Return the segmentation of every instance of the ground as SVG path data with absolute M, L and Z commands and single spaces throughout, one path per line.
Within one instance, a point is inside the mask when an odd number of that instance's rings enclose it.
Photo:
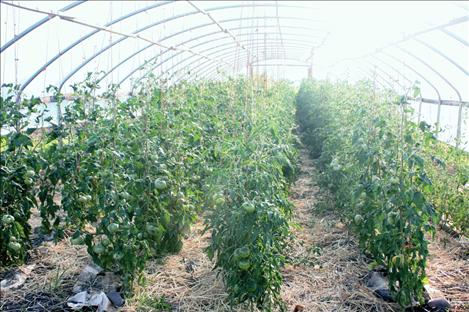
M 294 237 L 287 255 L 291 262 L 283 270 L 284 281 L 282 296 L 290 311 L 327 311 L 399 311 L 399 307 L 385 302 L 375 296 L 365 285 L 363 280 L 368 271 L 367 260 L 359 250 L 356 239 L 334 213 L 327 192 L 321 191 L 316 182 L 317 172 L 313 162 L 306 151 L 302 150 L 300 160 L 300 173 L 291 190 L 291 200 L 294 205 Z M 149 263 L 145 271 L 145 283 L 136 287 L 134 296 L 128 299 L 123 311 L 247 311 L 246 305 L 230 309 L 221 278 L 203 251 L 209 242 L 210 233 L 203 233 L 203 221 L 199 220 L 194 226 L 180 253 Z M 66 301 L 81 270 L 91 261 L 84 247 L 73 246 L 66 240 L 56 244 L 47 242 L 34 249 L 30 260 L 20 270 L 31 271 L 24 285 L 19 289 L 2 294 L 0 308 L 4 311 L 66 311 Z M 428 271 L 431 286 L 441 292 L 453 305 L 453 311 L 469 311 L 469 263 L 466 249 L 454 239 L 440 232 L 431 244 Z M 0 277 L 4 278 L 8 273 L 4 272 Z

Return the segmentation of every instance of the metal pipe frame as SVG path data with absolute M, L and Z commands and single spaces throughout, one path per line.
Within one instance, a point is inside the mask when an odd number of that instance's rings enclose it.
M 416 38 L 414 38 L 412 39 L 423 45 L 429 49 L 436 53 L 452 64 L 461 71 L 467 76 L 469 76 L 469 72 L 456 62 L 450 58 L 445 54 L 433 46 L 420 39 Z
M 459 101 L 463 101 L 460 94 L 456 87 L 445 77 L 438 71 L 432 66 L 423 60 L 423 59 L 409 51 L 399 46 L 396 46 L 398 49 L 409 55 L 420 62 L 422 64 L 429 69 L 444 81 L 450 86 L 453 90 L 457 94 Z
M 379 77 L 374 75 L 373 76 L 373 72 L 366 71 L 362 66 L 355 67 L 364 74 L 364 77 L 369 79 L 375 83 L 377 83 L 384 89 L 388 89 L 382 82 L 375 78 Z M 392 86 L 391 85 L 391 90 L 394 90 Z
M 211 74 L 217 71 L 219 69 L 215 66 L 218 64 L 212 64 L 212 66 L 208 66 L 204 71 L 200 71 L 193 75 L 194 78 L 200 78 L 204 77 L 201 75 L 207 74 L 210 71 Z M 232 50 L 226 57 L 231 57 L 226 61 L 231 62 L 232 62 L 236 61 L 239 56 L 236 52 Z M 282 46 L 280 42 L 271 42 L 276 44 L 266 45 L 265 47 L 276 48 L 281 48 Z M 301 48 L 307 48 L 307 46 L 301 45 L 294 45 L 296 44 L 287 45 L 286 46 L 284 42 L 284 46 L 288 47 Z M 174 82 L 176 84 L 180 82 L 186 76 L 182 75 Z M 181 73 L 182 69 L 181 70 L 175 71 L 173 77 L 173 78 L 177 75 Z M 249 59 L 246 57 L 241 60 L 245 62 Z M 202 66 L 200 65 L 195 67 L 191 70 L 194 70 Z M 266 61 L 269 59 L 262 59 L 258 61 Z M 264 49 L 264 45 L 260 46 Z M 206 75 L 207 79 L 210 75 Z M 294 59 L 288 59 L 291 60 L 296 60 Z
M 213 57 L 219 57 L 224 59 L 228 56 L 231 56 L 232 54 L 238 52 L 232 48 L 234 47 L 225 47 L 225 48 L 214 52 L 209 54 Z M 301 44 L 305 41 L 301 40 L 295 40 L 289 39 L 291 40 L 285 40 L 294 43 L 289 45 L 288 46 L 298 48 L 303 48 L 307 49 L 311 46 L 306 44 L 305 45 Z M 200 58 L 198 59 L 193 61 L 189 64 L 186 65 L 185 68 L 189 68 L 191 72 L 192 72 L 201 67 L 205 65 L 206 65 L 207 62 L 203 62 L 191 68 L 190 66 L 191 66 L 201 60 Z M 213 54 L 224 51 L 228 50 L 230 51 L 221 55 L 213 56 Z M 247 62 L 249 58 L 244 58 L 246 59 L 240 59 L 239 58 L 238 63 Z M 172 66 L 172 70 L 173 69 L 178 65 L 183 63 L 189 59 L 184 59 L 184 60 L 180 62 L 174 66 Z M 273 47 L 278 47 L 276 46 L 261 46 L 264 48 L 268 47 L 272 48 Z M 232 59 L 234 60 L 229 60 L 228 62 L 234 61 L 237 59 Z M 206 68 L 211 68 L 210 66 Z M 217 65 L 219 64 L 215 64 L 213 65 Z M 277 43 L 276 41 L 273 42 Z M 284 45 L 287 46 L 285 43 Z M 246 40 L 249 41 L 251 40 Z
M 467 47 L 469 47 L 469 42 L 453 33 L 448 30 L 444 28 L 438 30 L 442 31 L 445 34 L 449 36 L 458 41 Z
M 307 45 L 301 44 L 305 41 L 298 41 L 298 44 L 296 44 L 292 47 L 299 48 L 303 48 L 307 49 L 310 48 L 310 45 L 306 44 Z M 215 65 L 206 67 L 204 71 L 200 72 L 196 72 L 196 75 L 199 74 L 201 75 L 206 73 L 210 71 L 210 70 L 214 70 L 216 69 L 212 68 L 218 64 L 213 64 Z M 191 69 L 193 71 L 205 65 L 207 63 L 205 62 L 204 62 Z M 235 51 L 233 51 L 230 53 L 223 54 L 223 57 L 226 58 L 235 54 Z M 244 58 L 242 59 L 238 59 L 238 63 L 246 62 L 248 58 Z M 269 46 L 262 46 L 262 48 L 266 48 L 268 47 L 272 48 L 279 47 L 277 46 L 271 46 L 267 45 Z M 233 57 L 235 58 L 228 59 L 228 62 L 235 61 L 237 57 Z M 178 79 L 176 83 L 180 81 L 182 79 Z M 300 60 L 299 60 L 297 61 L 302 61 Z
M 143 67 L 143 65 L 141 65 L 135 69 L 128 74 L 125 79 L 121 80 L 121 82 L 122 82 L 128 78 L 134 73 Z M 162 63 L 164 63 L 181 54 L 183 53 L 177 53 L 167 59 Z M 283 19 L 291 19 L 298 20 L 298 18 L 290 17 L 280 17 Z M 151 69 L 152 71 L 162 64 L 161 62 Z M 196 39 L 191 39 L 189 40 L 184 42 L 181 44 L 185 44 L 194 40 Z M 197 39 L 207 36 L 205 35 L 201 35 L 203 36 L 196 37 Z M 202 45 L 203 44 L 199 44 L 197 45 L 192 47 L 192 48 L 197 47 Z M 204 44 L 209 43 L 214 41 L 212 40 L 213 41 L 208 41 L 204 42 Z M 274 17 L 258 17 L 261 18 L 276 18 Z M 228 21 L 232 21 L 237 20 L 239 19 L 233 19 L 229 20 L 225 20 Z M 301 19 L 299 20 L 303 20 L 307 21 L 308 19 L 299 18 Z M 157 57 L 155 57 L 147 61 L 151 61 Z M 161 53 L 164 54 L 168 51 L 165 51 Z M 314 30 L 316 29 L 312 29 L 310 30 Z M 255 28 L 257 27 L 252 27 Z
M 335 63 L 332 67 L 333 67 L 344 61 L 354 61 L 354 60 L 370 56 L 379 52 L 387 48 L 399 45 L 399 44 L 423 34 L 436 30 L 443 31 L 449 35 L 457 40 L 454 35 L 448 31 L 444 31 L 445 28 L 462 23 L 469 21 L 469 14 L 461 17 L 454 19 L 446 23 L 430 27 L 426 29 L 410 34 L 406 36 L 402 39 L 389 43 L 379 48 L 374 52 L 369 53 L 358 57 L 350 58 L 343 59 Z
M 395 87 L 394 88 L 394 84 L 396 84 L 404 90 L 407 89 L 397 81 L 388 73 L 379 66 L 376 65 L 376 63 L 374 63 L 369 60 L 361 60 L 359 61 L 364 62 L 371 66 L 373 66 L 374 69 L 379 71 L 381 72 L 388 77 L 389 81 L 392 82 L 392 89 L 396 91 L 397 91 Z M 378 72 L 377 75 L 379 75 Z
M 41 19 L 27 28 L 19 34 L 14 36 L 14 37 L 2 46 L 0 48 L 0 53 L 4 52 L 8 48 L 26 35 L 27 35 L 32 31 L 36 29 L 50 20 L 55 17 L 48 16 Z M 75 1 L 71 3 L 60 9 L 59 8 L 59 12 L 65 12 L 70 10 L 78 6 L 87 1 L 88 0 L 81 0 L 79 1 Z M 4 2 L 3 0 L 2 3 Z
M 123 38 L 111 43 L 81 63 L 64 78 L 59 85 L 59 91 L 66 82 L 82 68 L 92 60 L 115 45 L 129 38 L 126 37 L 123 37 Z M 131 33 L 135 35 L 141 32 L 159 25 L 185 17 L 199 13 L 199 11 L 194 11 L 181 14 L 165 19 L 156 22 L 145 26 Z M 237 4 L 235 5 L 229 5 L 209 8 L 204 11 L 208 12 L 228 9 L 248 7 L 252 7 L 252 5 L 242 4 Z M 255 6 L 262 7 L 273 7 L 274 5 L 266 3 L 259 3 Z M 311 9 L 306 7 L 282 4 L 281 7 L 294 7 L 296 8 Z M 179 47 L 180 45 L 176 46 Z
M 419 73 L 416 69 L 409 65 L 403 62 L 397 58 L 390 54 L 386 52 L 382 51 L 378 52 L 392 59 L 398 63 L 402 63 L 404 66 L 410 70 L 428 84 L 434 90 L 437 95 L 439 101 L 441 102 L 441 97 L 439 91 L 433 83 L 432 83 L 423 75 Z
M 410 84 L 414 83 L 403 74 L 395 67 L 390 64 L 382 59 L 375 55 L 371 55 L 371 56 L 393 70 L 399 75 L 403 78 Z
M 437 120 L 436 124 L 437 136 L 438 136 L 439 127 L 441 104 L 442 103 L 441 96 L 437 88 L 423 75 L 419 73 L 419 72 L 409 65 L 403 62 L 402 63 L 402 64 L 413 72 L 418 76 L 421 78 L 431 86 L 437 94 L 438 98 L 438 105 Z M 392 55 L 386 52 L 382 51 L 380 52 L 393 59 L 397 62 L 401 62 L 401 61 Z
M 158 67 L 174 58 L 183 53 L 177 53 L 172 56 L 159 63 L 154 66 L 148 71 L 144 77 L 154 70 Z M 220 39 L 212 40 L 208 40 L 191 47 L 192 48 L 198 47 L 201 46 L 221 40 L 226 40 L 226 38 L 218 38 Z M 132 71 L 117 84 L 121 84 L 132 75 L 137 71 L 143 67 L 145 65 L 141 65 Z M 219 47 L 226 47 L 226 44 L 222 44 L 214 47 L 212 46 L 206 49 L 202 50 L 202 54 L 208 51 L 213 51 L 213 49 L 215 49 Z M 190 60 L 193 56 L 186 58 L 168 69 L 170 70 L 184 62 Z M 198 39 L 201 37 L 205 37 L 205 35 L 202 35 L 202 36 L 189 40 L 183 43 L 185 43 Z M 191 62 L 188 66 L 192 65 L 195 62 Z M 249 34 L 243 34 L 243 36 L 247 35 L 251 35 Z M 155 56 L 153 59 L 157 58 L 159 56 Z M 230 46 L 230 48 L 234 48 L 232 47 Z M 293 38 L 292 40 L 289 41 L 293 41 Z M 152 61 L 152 59 L 149 60 Z M 164 53 L 167 51 L 163 52 Z
M 219 28 L 220 28 L 221 32 L 226 34 L 233 39 L 237 46 L 242 48 L 242 49 L 247 51 L 250 55 L 250 51 L 241 43 L 239 41 L 236 36 L 232 34 L 230 30 L 227 28 L 222 27 L 220 23 L 209 13 L 199 7 L 190 0 L 186 0 L 188 3 L 202 14 L 208 17 L 212 22 L 214 24 Z
M 81 37 L 68 46 L 63 50 L 50 59 L 37 70 L 22 84 L 19 91 L 19 96 L 23 92 L 28 85 L 41 73 L 48 67 L 72 49 L 78 45 L 91 37 L 102 30 L 96 29 Z M 174 1 L 166 1 L 164 2 L 157 2 L 157 3 L 135 11 L 120 17 L 106 24 L 105 23 L 105 27 L 109 27 L 119 22 L 136 15 L 151 9 L 166 5 Z
M 136 80 L 137 82 L 143 79 L 152 73 L 154 69 L 162 64 L 163 63 L 167 61 L 165 60 L 161 62 L 153 67 L 154 68 L 147 71 L 147 72 Z M 130 77 L 136 70 L 134 70 L 121 80 L 118 85 L 122 84 L 122 83 Z M 180 72 L 183 69 L 176 71 L 175 70 L 171 76 L 171 78 L 173 78 L 180 73 Z M 294 47 L 305 47 L 292 44 L 289 46 Z M 231 62 L 235 60 L 235 58 L 230 59 L 232 60 L 228 60 L 228 62 Z M 157 77 L 160 78 L 163 76 L 161 75 Z M 181 78 L 177 81 L 182 80 L 182 76 Z M 219 45 L 222 46 L 226 46 L 224 45 Z M 273 47 L 277 47 L 279 46 L 275 46 Z M 218 65 L 216 64 L 215 64 L 213 65 Z M 140 66 L 143 67 L 143 65 Z
M 186 58 L 169 68 L 168 70 L 171 70 L 185 62 L 186 62 L 194 57 L 191 57 L 193 56 Z M 208 51 L 214 51 L 212 50 L 221 46 L 226 47 L 226 44 L 223 44 L 218 46 L 208 48 L 203 50 L 205 52 L 204 53 Z M 308 36 L 303 36 L 298 34 L 294 34 L 287 33 L 283 34 L 286 35 L 290 36 L 290 35 L 302 37 L 311 38 Z M 291 38 L 286 39 L 291 42 L 304 42 L 304 40 L 298 40 Z M 197 59 L 193 61 L 187 65 L 185 66 L 190 66 L 194 63 L 200 62 L 201 58 L 197 58 Z M 269 35 L 278 34 L 276 33 L 259 33 L 258 34 L 265 35 Z M 252 40 L 247 39 L 249 40 L 245 40 L 242 42 L 255 42 Z M 244 34 L 242 36 L 249 36 L 252 34 Z M 256 44 L 261 40 L 255 40 Z M 237 47 L 228 47 L 232 49 Z M 209 55 L 213 55 L 213 53 L 209 53 Z
M 227 54 L 224 55 L 231 58 L 226 60 L 228 61 L 226 62 L 234 62 L 237 58 L 236 51 L 234 51 L 231 47 L 231 53 Z M 291 44 L 287 45 L 283 44 L 288 47 L 301 48 L 305 48 L 310 47 L 305 45 Z M 279 43 L 274 41 L 275 45 L 270 45 L 267 47 L 277 48 L 282 47 L 276 43 Z M 176 70 L 172 76 L 174 77 L 179 74 L 181 73 L 182 69 L 180 70 Z M 199 65 L 191 69 L 191 71 L 194 71 L 199 68 L 205 64 L 199 64 Z M 152 72 L 153 71 L 149 71 L 139 79 L 143 79 L 144 78 Z M 207 69 L 212 69 L 218 65 L 216 64 L 211 64 L 213 65 L 206 68 Z M 184 75 L 183 75 L 174 83 L 177 83 L 183 79 Z M 230 47 L 217 51 L 219 52 L 221 51 L 230 49 Z M 244 58 L 243 57 L 243 61 L 247 61 L 248 57 Z M 197 76 L 200 72 L 195 72 L 197 73 L 193 76 Z
M 98 81 L 99 82 L 103 80 L 107 76 L 116 69 L 140 53 L 153 46 L 150 44 L 135 52 L 116 65 L 104 74 Z M 201 28 L 208 26 L 212 26 L 214 24 L 207 23 L 188 29 L 174 33 L 163 38 L 159 41 L 163 41 L 196 29 Z M 182 44 L 186 44 L 190 42 L 216 34 L 221 33 L 217 31 L 208 34 L 204 34 L 200 36 L 194 37 L 181 43 Z M 240 19 L 238 18 L 233 19 L 229 19 L 220 21 L 222 23 L 226 22 L 230 22 L 244 20 L 252 20 L 264 18 L 265 17 L 249 17 Z M 262 28 L 273 27 L 269 25 L 260 27 L 250 26 L 231 28 L 233 30 L 247 29 L 258 28 Z M 298 26 L 285 26 L 285 28 L 298 29 L 302 29 L 311 31 L 315 31 L 316 29 Z M 147 62 L 160 57 L 171 50 L 164 50 L 160 55 L 153 58 L 147 61 Z M 136 69 L 130 72 L 132 74 L 142 67 L 139 65 Z M 197 47 L 201 45 L 201 44 L 189 47 L 192 49 Z M 292 17 L 286 17 L 283 19 L 295 19 Z M 203 42 L 204 44 L 208 42 L 213 42 L 213 40 Z M 182 54 L 181 52 L 177 55 Z

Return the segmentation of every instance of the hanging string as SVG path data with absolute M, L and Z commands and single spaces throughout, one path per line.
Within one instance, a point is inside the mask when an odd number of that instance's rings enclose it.
M 49 48 L 50 34 L 50 29 L 51 28 L 47 27 L 46 34 L 46 39 L 45 58 L 45 62 L 47 62 L 49 53 L 48 48 Z M 45 95 L 46 84 L 47 74 L 47 68 L 45 68 L 43 74 L 44 78 L 43 81 L 42 94 Z
M 14 53 L 15 71 L 14 69 L 15 75 L 15 85 L 19 84 L 18 83 L 18 44 L 15 44 L 14 47 Z M 18 19 L 18 24 L 19 22 L 19 12 L 15 12 L 17 13 L 16 15 L 14 11 L 13 16 L 13 25 L 14 37 L 18 36 L 17 35 L 17 17 Z M 16 16 L 17 14 L 18 16 L 18 17 Z
M 6 8 L 4 25 L 5 35 L 4 33 L 4 38 L 7 38 L 8 30 L 8 15 L 10 8 Z M 3 75 L 2 81 L 5 82 L 6 66 L 3 66 L 3 70 L 2 77 Z M 3 60 L 3 64 L 6 64 L 6 53 L 4 53 Z

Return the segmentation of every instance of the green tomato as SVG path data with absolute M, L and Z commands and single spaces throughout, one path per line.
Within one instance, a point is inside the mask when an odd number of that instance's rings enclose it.
M 112 223 L 107 226 L 107 230 L 111 233 L 114 233 L 118 231 L 119 229 L 119 224 L 115 223 Z
M 91 196 L 89 195 L 80 195 L 78 198 L 78 202 L 82 204 L 86 204 L 91 198 Z
M 166 181 L 163 180 L 158 178 L 154 181 L 154 185 L 156 189 L 161 191 L 162 190 L 166 189 L 167 188 L 167 184 Z
M 149 223 L 148 224 L 147 222 L 145 227 L 147 232 L 151 234 L 154 234 L 156 231 L 156 227 L 153 225 Z
M 24 184 L 28 186 L 31 186 L 33 183 L 34 182 L 33 179 L 32 179 L 28 177 L 27 176 L 24 180 Z
M 360 214 L 356 214 L 358 215 L 355 215 L 354 220 L 356 224 L 361 224 L 363 222 L 363 218 Z
M 25 177 L 30 178 L 34 176 L 35 176 L 35 172 L 32 170 L 27 170 L 24 175 Z
M 105 237 L 101 242 L 103 245 L 103 246 L 107 247 L 111 244 L 111 240 L 110 242 L 109 238 Z
M 250 214 L 254 212 L 255 211 L 255 207 L 254 204 L 253 204 L 249 202 L 244 202 L 246 203 L 243 203 L 242 207 L 246 213 Z
M 238 265 L 240 269 L 245 271 L 249 269 L 251 265 L 249 260 L 241 260 L 238 264 Z
M 166 225 L 170 224 L 171 219 L 171 215 L 166 211 L 165 210 L 162 216 L 162 219 L 161 220 L 164 225 Z
M 101 243 L 97 243 L 93 248 L 93 251 L 97 254 L 102 254 L 104 252 L 105 248 Z
M 117 261 L 121 260 L 123 257 L 124 256 L 123 253 L 119 252 L 117 252 L 113 254 L 113 259 Z
M 79 245 L 84 243 L 84 239 L 83 236 L 79 236 L 76 238 L 71 238 L 70 241 L 72 245 Z
M 217 206 L 221 206 L 225 204 L 225 199 L 222 195 L 218 195 L 215 201 L 215 202 Z
M 8 248 L 12 250 L 16 253 L 21 250 L 22 247 L 20 243 L 16 242 L 9 242 L 8 247 Z
M 388 217 L 387 219 L 389 223 L 389 224 L 394 225 L 396 224 L 399 218 L 399 213 L 394 211 L 392 211 L 388 213 L 387 217 Z
M 128 200 L 130 200 L 132 197 L 129 193 L 124 191 L 125 192 L 121 192 L 120 195 L 123 199 Z
M 244 259 L 249 257 L 251 253 L 250 252 L 249 248 L 247 246 L 243 246 L 243 247 L 236 249 L 234 255 L 236 259 Z
M 2 219 L 2 223 L 5 225 L 12 224 L 15 220 L 15 219 L 12 215 L 6 214 L 4 215 L 3 215 Z

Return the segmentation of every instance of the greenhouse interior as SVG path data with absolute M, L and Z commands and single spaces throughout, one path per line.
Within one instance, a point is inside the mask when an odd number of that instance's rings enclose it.
M 1 216 L 0 229 L 0 311 L 291 311 L 295 312 L 370 311 L 469 311 L 469 1 L 1 1 L 0 58 L 0 189 Z

